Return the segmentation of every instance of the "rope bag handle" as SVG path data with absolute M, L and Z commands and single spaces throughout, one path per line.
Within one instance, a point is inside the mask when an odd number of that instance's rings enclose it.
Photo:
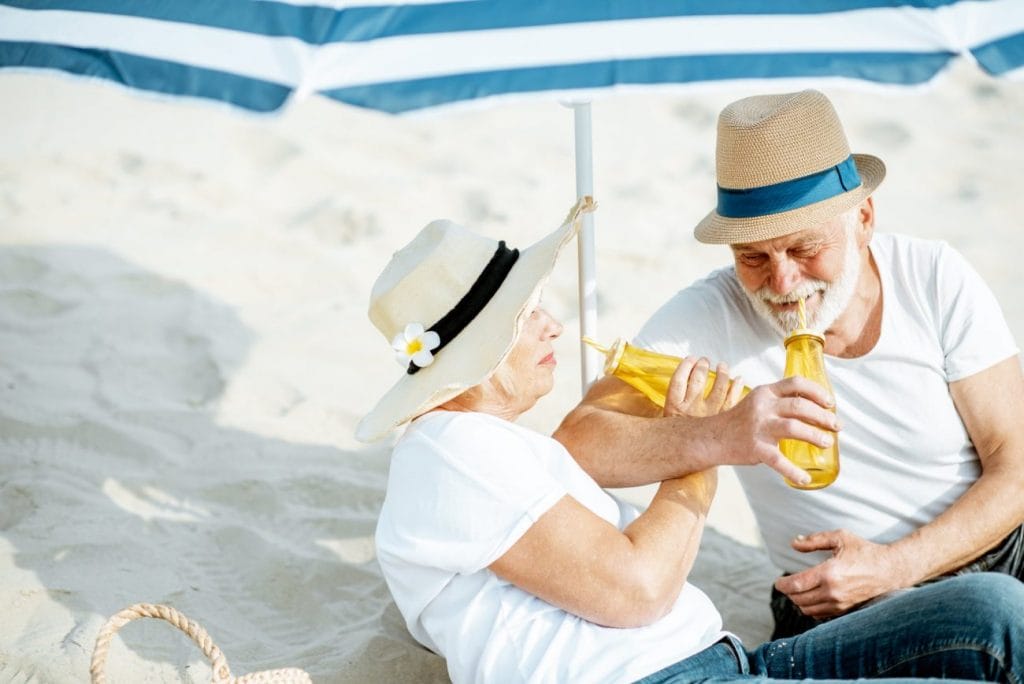
M 174 608 L 165 605 L 138 603 L 119 612 L 110 618 L 99 631 L 93 653 L 90 670 L 92 684 L 107 684 L 105 669 L 110 644 L 116 633 L 125 625 L 133 620 L 145 617 L 162 619 L 173 625 L 190 637 L 201 650 L 210 662 L 213 670 L 211 684 L 313 684 L 310 676 L 303 670 L 296 668 L 268 670 L 247 674 L 237 678 L 232 675 L 225 656 L 214 643 L 205 629 Z

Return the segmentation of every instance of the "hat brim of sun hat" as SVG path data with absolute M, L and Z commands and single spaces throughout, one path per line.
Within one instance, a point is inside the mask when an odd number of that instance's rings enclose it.
M 434 357 L 433 363 L 414 374 L 405 373 L 360 422 L 356 430 L 356 439 L 365 442 L 376 441 L 397 427 L 482 382 L 494 372 L 512 349 L 521 332 L 526 319 L 539 301 L 542 290 L 552 271 L 559 253 L 577 233 L 579 211 L 574 211 L 559 228 L 538 242 L 523 250 L 496 293 L 471 322 Z
M 862 184 L 855 189 L 816 203 L 788 211 L 747 218 L 730 218 L 721 216 L 716 210 L 712 210 L 694 229 L 694 234 L 698 241 L 710 244 L 740 244 L 772 239 L 817 226 L 850 209 L 872 194 L 885 177 L 886 169 L 881 159 L 868 154 L 854 154 L 853 156 Z

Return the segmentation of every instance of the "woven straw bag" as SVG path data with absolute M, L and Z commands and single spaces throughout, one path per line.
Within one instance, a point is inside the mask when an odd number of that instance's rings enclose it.
M 105 668 L 110 643 L 118 630 L 133 620 L 144 617 L 164 619 L 188 635 L 210 661 L 212 668 L 212 684 L 313 684 L 310 675 L 301 669 L 289 668 L 261 671 L 237 677 L 232 675 L 225 657 L 203 628 L 173 608 L 163 605 L 139 603 L 117 613 L 108 620 L 99 632 L 94 649 L 90 669 L 92 684 L 106 684 Z

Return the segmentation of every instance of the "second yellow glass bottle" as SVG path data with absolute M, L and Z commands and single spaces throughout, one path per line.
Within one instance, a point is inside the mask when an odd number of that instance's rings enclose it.
M 585 336 L 582 341 L 605 355 L 605 374 L 618 377 L 640 391 L 653 403 L 659 407 L 664 407 L 669 384 L 672 376 L 682 359 L 676 356 L 668 355 L 637 347 L 620 338 L 616 340 L 610 348 L 603 347 Z M 709 370 L 703 393 L 705 399 L 709 396 L 715 381 L 716 375 L 715 371 Z M 743 386 L 741 397 L 746 396 L 750 389 Z
M 779 447 L 786 458 L 809 474 L 812 480 L 806 485 L 799 485 L 787 479 L 786 482 L 792 487 L 805 490 L 813 490 L 823 488 L 834 482 L 839 472 L 839 453 L 838 436 L 834 433 L 829 433 L 834 441 L 830 447 L 824 448 L 799 440 L 787 439 L 779 441 Z M 811 379 L 824 387 L 834 394 L 825 370 L 823 345 L 825 340 L 821 335 L 805 328 L 797 328 L 785 338 L 786 358 L 784 377 L 798 375 Z M 833 404 L 832 412 L 836 412 Z

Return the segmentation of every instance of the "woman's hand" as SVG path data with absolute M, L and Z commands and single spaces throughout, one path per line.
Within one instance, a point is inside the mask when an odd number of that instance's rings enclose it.
M 683 359 L 674 373 L 670 381 L 663 413 L 664 416 L 686 415 L 698 417 L 710 416 L 731 408 L 741 399 L 743 384 L 740 378 L 730 379 L 727 365 L 723 363 L 717 364 L 715 381 L 709 394 L 705 397 L 704 392 L 709 370 L 709 361 L 702 357 L 687 356 Z

